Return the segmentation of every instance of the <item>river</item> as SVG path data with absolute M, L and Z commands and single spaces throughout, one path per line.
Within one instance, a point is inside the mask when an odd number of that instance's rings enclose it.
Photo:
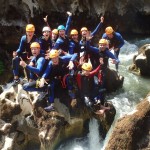
M 107 100 L 112 102 L 116 109 L 116 114 L 115 119 L 111 127 L 111 128 L 107 134 L 105 139 L 103 139 L 100 135 L 98 130 L 99 126 L 98 122 L 94 118 L 90 120 L 89 127 L 89 133 L 84 137 L 80 138 L 76 138 L 65 142 L 65 143 L 61 144 L 57 150 L 103 150 L 107 144 L 108 141 L 114 127 L 115 122 L 121 117 L 122 117 L 126 114 L 134 112 L 135 107 L 137 103 L 141 100 L 146 97 L 146 96 L 150 90 L 150 79 L 145 77 L 140 77 L 136 75 L 131 73 L 128 71 L 129 65 L 133 64 L 132 63 L 133 55 L 137 54 L 138 48 L 145 44 L 146 44 L 150 43 L 150 38 L 141 38 L 137 37 L 139 38 L 134 38 L 134 40 L 128 39 L 130 40 L 125 41 L 125 45 L 121 48 L 119 59 L 120 58 L 119 74 L 124 76 L 124 83 L 123 88 L 107 96 Z M 110 65 L 111 68 L 114 68 L 114 65 Z

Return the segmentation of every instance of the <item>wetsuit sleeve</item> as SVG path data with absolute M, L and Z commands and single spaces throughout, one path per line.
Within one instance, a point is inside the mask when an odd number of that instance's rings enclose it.
M 116 63 L 119 63 L 119 61 L 109 50 L 105 50 L 105 54 L 110 58 L 114 59 L 118 62 Z
M 49 61 L 49 62 L 44 73 L 43 72 L 42 78 L 43 78 L 47 79 L 50 74 L 52 67 L 52 61 Z
M 25 49 L 26 36 L 24 36 L 26 35 L 22 36 L 22 38 L 21 38 L 18 50 L 16 51 L 18 55 L 22 55 L 21 54 Z
M 40 74 L 43 68 L 45 61 L 46 60 L 42 57 L 40 58 L 39 58 L 37 62 L 37 66 L 35 67 L 34 67 L 27 65 L 26 68 L 32 72 L 36 74 Z
M 99 52 L 99 48 L 91 46 L 89 41 L 87 41 L 86 45 L 88 50 L 91 52 L 98 54 Z
M 107 39 L 107 34 L 105 32 L 102 36 L 102 39 Z
M 91 36 L 95 36 L 96 34 L 102 26 L 102 23 L 100 22 L 95 29 L 91 34 Z
M 118 48 L 121 48 L 124 44 L 124 40 L 120 33 L 116 33 L 116 37 L 120 44 L 119 43 Z
M 71 17 L 73 16 L 68 16 L 67 22 L 66 23 L 66 27 L 65 34 L 68 35 L 68 32 L 70 27 L 71 21 Z
M 60 57 L 62 60 L 62 61 L 66 62 L 69 61 L 67 62 L 72 61 L 73 61 L 77 58 L 77 54 L 76 53 L 71 55 L 70 54 Z
M 69 54 L 74 54 L 74 52 L 75 44 L 72 42 L 70 42 L 69 45 Z
M 52 48 L 58 50 L 60 49 L 61 42 L 62 43 L 61 39 L 58 38 L 56 41 L 55 46 Z
M 97 68 L 92 71 L 91 71 L 89 76 L 92 77 L 96 74 L 97 74 L 100 69 L 101 69 L 100 64 Z

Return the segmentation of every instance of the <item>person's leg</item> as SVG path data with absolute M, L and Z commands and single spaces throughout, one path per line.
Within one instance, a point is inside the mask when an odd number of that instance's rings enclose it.
M 19 66 L 20 58 L 18 57 L 16 57 L 12 59 L 12 66 L 14 77 L 14 82 L 13 80 L 14 85 L 16 85 L 20 82 L 19 77 Z
M 32 92 L 33 91 L 37 91 L 41 92 L 45 90 L 45 87 L 39 88 L 36 87 L 36 81 L 31 81 L 33 82 L 29 82 L 23 85 L 23 90 Z
M 120 51 L 120 49 L 116 50 L 118 51 L 114 51 L 114 53 L 117 59 L 118 59 Z M 119 63 L 117 63 L 116 65 L 115 63 L 116 71 L 118 71 Z
M 43 109 L 46 111 L 53 111 L 54 109 L 54 88 L 55 84 L 54 81 L 49 84 L 48 85 L 47 89 L 48 87 L 48 98 L 49 96 L 48 101 L 48 102 L 51 104 Z
M 77 86 L 73 84 L 75 84 L 74 81 L 73 77 L 69 75 L 65 78 L 65 81 L 67 86 L 68 92 L 69 97 L 70 95 L 71 101 L 71 107 L 75 107 L 77 104 L 76 96 L 74 86 Z

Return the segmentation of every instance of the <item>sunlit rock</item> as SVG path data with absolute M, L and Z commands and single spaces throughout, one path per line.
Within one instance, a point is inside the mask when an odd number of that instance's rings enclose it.
M 43 108 L 47 105 L 47 101 L 45 97 L 42 98 L 41 93 L 37 92 L 27 92 L 22 89 L 22 85 L 18 84 L 17 86 L 6 89 L 0 96 L 0 119 L 1 117 L 0 126 L 0 133 L 2 134 L 0 142 L 0 147 L 3 148 L 7 147 L 4 141 L 9 141 L 9 149 L 13 149 L 15 148 L 19 149 L 23 149 L 27 147 L 29 143 L 31 143 L 42 150 L 53 150 L 61 142 L 72 137 L 81 137 L 85 131 L 85 125 L 93 116 L 103 123 L 102 124 L 106 130 L 106 132 L 108 131 L 114 118 L 115 114 L 113 108 L 109 110 L 111 111 L 106 112 L 103 118 L 96 116 L 93 111 L 86 107 L 80 99 L 78 99 L 78 103 L 77 107 L 72 109 L 70 106 L 67 106 L 68 97 L 63 96 L 62 100 L 58 98 L 55 99 L 55 111 L 50 112 L 46 112 Z M 18 141 L 15 144 L 14 141 Z
M 139 47 L 138 54 L 134 56 L 133 60 L 133 64 L 129 67 L 129 71 L 130 70 L 135 73 L 143 76 L 150 76 L 150 44 L 145 44 L 145 45 L 140 48 Z
M 136 111 L 134 111 L 131 115 L 131 113 L 118 120 L 115 125 L 113 132 L 108 142 L 108 144 L 105 150 L 118 149 L 124 149 L 128 150 L 137 149 L 148 149 L 150 148 L 150 144 L 149 139 L 150 135 L 149 130 L 150 132 L 150 101 L 149 103 L 150 96 L 150 92 L 149 95 L 136 106 Z

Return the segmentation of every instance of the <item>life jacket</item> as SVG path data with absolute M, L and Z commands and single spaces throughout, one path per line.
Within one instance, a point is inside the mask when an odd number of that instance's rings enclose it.
M 46 53 L 46 49 L 47 50 L 52 48 L 52 42 L 50 38 L 50 36 L 48 40 L 45 40 L 44 36 L 43 36 L 39 39 L 40 47 L 41 45 L 41 50 L 45 51 L 43 52 Z
M 67 68 L 68 64 L 69 63 L 64 63 L 61 59 L 60 57 L 59 59 L 59 64 L 57 65 L 53 65 L 52 68 L 50 75 L 50 79 L 53 79 L 55 77 L 62 77 L 66 75 L 67 73 L 68 75 L 69 69 Z
M 105 51 L 100 51 L 99 54 L 99 58 L 103 58 L 104 65 L 103 63 L 102 68 L 102 69 L 106 69 L 108 66 L 108 61 L 109 57 L 105 54 Z
M 80 73 L 78 75 L 77 73 L 76 81 L 77 79 L 77 83 L 81 93 L 81 96 L 86 96 L 90 97 L 91 93 L 92 89 L 93 91 L 94 85 L 94 77 L 90 77 L 83 75 Z

